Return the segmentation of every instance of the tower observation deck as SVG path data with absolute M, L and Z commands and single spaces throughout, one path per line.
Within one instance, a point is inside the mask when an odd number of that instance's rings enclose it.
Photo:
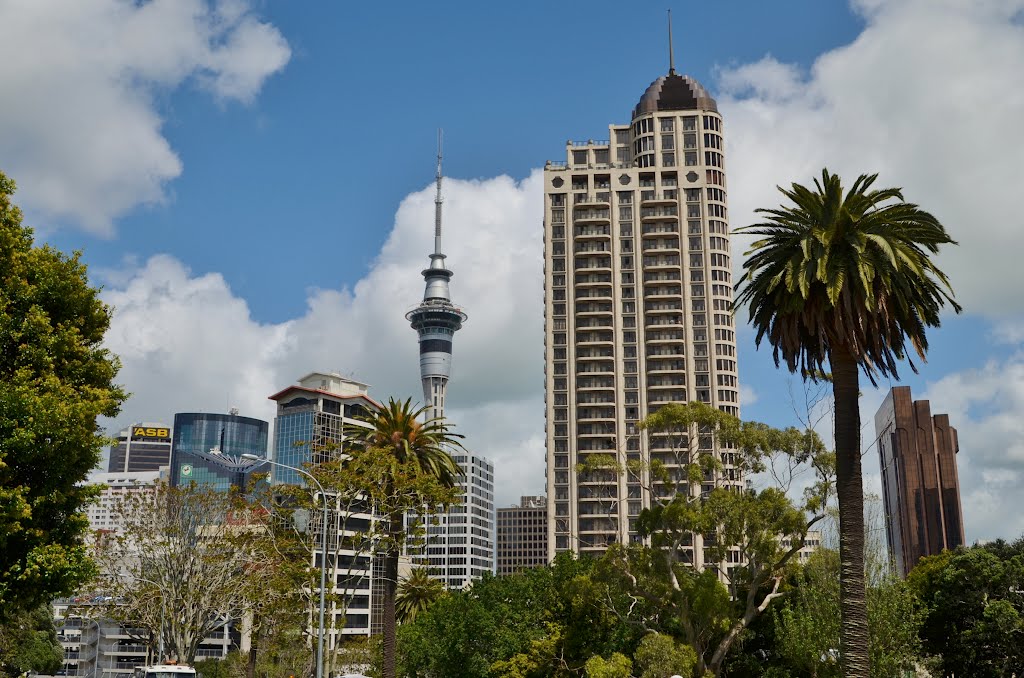
M 452 345 L 454 334 L 467 319 L 467 315 L 450 300 L 449 283 L 453 273 L 446 265 L 446 256 L 441 249 L 442 219 L 442 162 L 441 137 L 439 132 L 436 181 L 434 251 L 430 255 L 429 267 L 422 271 L 425 282 L 424 298 L 420 305 L 406 314 L 406 318 L 418 333 L 420 353 L 420 371 L 428 420 L 443 417 L 447 384 L 451 374 Z

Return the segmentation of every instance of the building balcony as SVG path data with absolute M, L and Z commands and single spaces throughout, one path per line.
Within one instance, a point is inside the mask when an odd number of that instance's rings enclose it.
M 605 345 L 613 343 L 613 336 L 609 333 L 604 335 L 597 333 L 588 333 L 586 334 L 577 334 L 577 345 L 583 346 L 586 345 Z
M 593 194 L 578 193 L 574 194 L 573 201 L 574 209 L 582 209 L 590 207 L 610 207 L 610 192 L 598 192 Z
M 575 315 L 580 316 L 611 315 L 613 312 L 611 304 L 607 303 L 603 304 L 582 302 L 584 303 L 577 303 L 575 310 Z
M 589 384 L 583 385 L 577 384 L 576 389 L 582 392 L 609 391 L 614 391 L 614 383 L 602 384 Z
M 650 191 L 641 191 L 641 205 L 671 205 L 676 203 L 679 197 L 677 191 L 673 190 L 667 190 L 661 193 L 652 190 Z M 674 218 L 679 216 L 675 213 Z
M 678 256 L 674 257 L 644 257 L 642 265 L 645 270 L 668 268 L 678 268 L 680 265 L 680 260 Z
M 651 220 L 651 223 L 644 223 L 642 230 L 642 238 L 649 238 L 667 234 L 679 234 L 679 227 L 677 223 L 660 223 L 656 220 Z
M 586 288 L 592 286 L 599 285 L 603 286 L 611 283 L 611 274 L 604 274 L 594 273 L 592 274 L 585 274 L 577 275 L 573 282 L 574 288 Z
M 658 287 L 646 287 L 644 291 L 644 299 L 658 299 L 681 298 L 682 294 L 681 288 L 677 286 L 660 286 Z
M 648 389 L 669 389 L 681 387 L 685 387 L 686 383 L 683 377 L 673 379 L 665 378 L 649 381 L 647 385 Z
M 586 293 L 578 292 L 575 296 L 577 303 L 588 300 L 597 300 L 610 301 L 612 298 L 612 291 L 610 287 L 598 288 L 587 289 Z
M 610 226 L 583 226 L 574 229 L 574 240 L 591 240 L 596 239 L 605 240 L 611 237 Z M 577 215 L 577 223 L 581 222 L 581 218 Z
M 605 224 L 610 223 L 610 211 L 607 209 L 590 209 L 586 210 L 577 208 L 573 216 L 573 222 L 578 225 L 587 224 Z M 579 208 L 583 205 L 575 205 Z
M 645 314 L 654 314 L 673 313 L 677 315 L 681 314 L 683 310 L 681 302 L 664 301 L 666 302 L 654 303 L 646 303 L 644 306 L 644 310 Z M 682 296 L 677 294 L 676 294 L 671 296 Z
M 588 352 L 578 353 L 576 357 L 578 361 L 614 361 L 615 357 L 613 352 L 608 351 L 604 352 Z

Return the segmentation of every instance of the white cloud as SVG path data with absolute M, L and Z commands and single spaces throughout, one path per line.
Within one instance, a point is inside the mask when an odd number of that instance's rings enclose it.
M 936 214 L 961 246 L 947 248 L 940 258 L 966 310 L 994 315 L 1024 312 L 1024 298 L 1016 292 L 1024 285 L 1024 267 L 1018 266 L 1016 249 L 1006 244 L 1019 241 L 1022 224 L 1016 200 L 1024 135 L 1024 90 L 1014 86 L 1024 65 L 1024 22 L 1018 20 L 1024 4 L 1021 0 L 991 0 L 969 4 L 958 0 L 861 0 L 857 5 L 868 25 L 852 43 L 823 54 L 807 73 L 767 56 L 759 62 L 721 70 L 717 79 L 724 94 L 718 101 L 726 119 L 732 224 L 736 227 L 755 222 L 753 208 L 778 205 L 781 197 L 774 186 L 811 182 L 825 166 L 850 180 L 860 173 L 879 172 L 879 185 L 904 187 L 907 199 Z
M 162 255 L 126 272 L 105 272 L 105 300 L 116 308 L 106 344 L 125 362 L 120 379 L 134 394 L 113 427 L 139 420 L 169 419 L 178 411 L 223 411 L 235 404 L 245 414 L 271 420 L 275 412 L 267 397 L 312 370 L 337 370 L 371 383 L 373 396 L 422 399 L 419 383 L 417 338 L 403 315 L 423 297 L 421 272 L 433 245 L 433 191 L 429 187 L 406 198 L 397 211 L 394 228 L 368 275 L 349 290 L 310 290 L 307 311 L 300 317 L 276 325 L 254 322 L 245 301 L 234 295 L 220 274 L 192 276 L 181 262 Z M 542 276 L 540 214 L 540 174 L 536 173 L 519 183 L 505 176 L 483 181 L 447 181 L 445 185 L 445 249 L 455 276 L 452 282 L 453 300 L 465 308 L 470 318 L 455 338 L 453 376 L 449 391 L 449 415 L 471 450 L 495 461 L 500 505 L 543 489 L 543 455 Z
M 18 200 L 26 210 L 52 221 L 70 221 L 98 234 L 112 234 L 112 220 L 141 204 L 164 201 L 166 184 L 182 172 L 182 163 L 162 133 L 163 122 L 156 100 L 192 79 L 221 101 L 251 102 L 267 77 L 284 67 L 291 55 L 288 45 L 276 28 L 259 20 L 242 0 L 154 0 L 143 3 L 115 0 L 63 3 L 49 1 L 17 0 L 0 5 L 0 145 L 3 170 L 19 182 Z

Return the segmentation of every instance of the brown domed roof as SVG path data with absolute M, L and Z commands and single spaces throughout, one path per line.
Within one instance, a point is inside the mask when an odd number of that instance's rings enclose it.
M 668 75 L 660 77 L 652 83 L 643 94 L 633 112 L 633 119 L 641 115 L 658 111 L 679 110 L 696 110 L 703 109 L 717 112 L 717 105 L 715 101 L 701 84 L 689 76 L 680 76 L 671 70 Z

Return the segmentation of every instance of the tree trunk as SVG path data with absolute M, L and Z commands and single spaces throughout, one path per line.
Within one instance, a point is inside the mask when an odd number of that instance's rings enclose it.
M 393 535 L 387 551 L 384 555 L 383 581 L 383 637 L 382 648 L 383 652 L 382 673 L 383 678 L 396 678 L 396 597 L 398 577 L 399 553 L 395 532 L 401 529 L 402 514 L 391 516 L 389 530 Z
M 257 657 L 257 643 L 258 633 L 250 633 L 250 645 L 246 669 L 246 678 L 255 678 L 255 674 Z
M 865 538 L 860 434 L 858 362 L 844 347 L 833 347 L 830 357 L 835 407 L 835 423 L 836 479 L 840 524 L 840 605 L 841 609 L 840 654 L 844 678 L 869 678 L 869 639 L 867 618 L 864 555 Z

